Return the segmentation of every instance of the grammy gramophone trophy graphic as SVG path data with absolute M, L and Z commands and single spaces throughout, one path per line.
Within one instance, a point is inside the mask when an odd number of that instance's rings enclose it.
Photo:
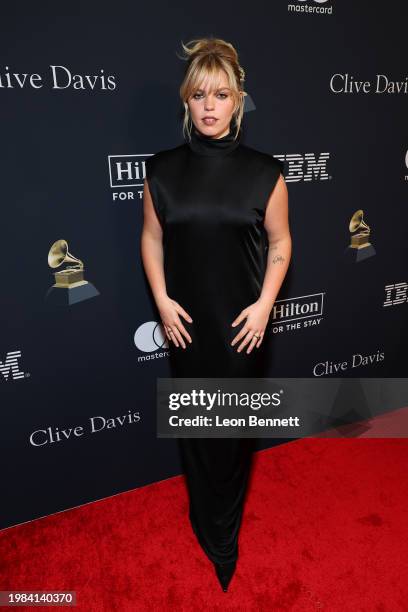
M 51 247 L 48 254 L 48 264 L 53 269 L 58 268 L 64 264 L 67 266 L 58 271 L 54 272 L 55 283 L 48 290 L 45 298 L 47 303 L 58 306 L 70 305 L 87 300 L 100 294 L 92 283 L 84 279 L 84 267 L 83 262 L 68 251 L 68 244 L 66 240 L 61 239 L 54 242 Z
M 369 241 L 371 229 L 363 220 L 364 212 L 361 208 L 353 214 L 349 223 L 349 230 L 351 234 L 351 240 L 349 246 L 345 249 L 345 254 L 351 262 L 359 262 L 373 256 L 376 252 L 373 246 Z

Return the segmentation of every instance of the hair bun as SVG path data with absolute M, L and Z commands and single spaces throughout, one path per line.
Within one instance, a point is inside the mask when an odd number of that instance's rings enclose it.
M 188 62 L 189 66 L 196 58 L 213 55 L 223 59 L 230 63 L 233 67 L 237 75 L 239 82 L 243 85 L 245 78 L 245 70 L 240 66 L 237 52 L 233 45 L 225 40 L 213 37 L 206 37 L 208 38 L 193 39 L 186 44 L 182 43 L 182 46 L 185 53 L 184 57 L 180 57 Z
M 241 75 L 240 78 L 241 83 L 243 83 L 245 79 L 245 72 L 243 68 L 239 65 L 238 68 L 240 75 Z

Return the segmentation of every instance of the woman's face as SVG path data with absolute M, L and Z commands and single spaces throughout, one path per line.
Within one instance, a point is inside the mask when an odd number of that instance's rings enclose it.
M 234 100 L 228 84 L 227 74 L 222 70 L 220 73 L 221 81 L 217 91 L 208 91 L 207 80 L 202 84 L 202 88 L 197 90 L 189 98 L 188 103 L 193 123 L 198 130 L 204 134 L 215 138 L 219 138 L 228 134 L 234 108 Z

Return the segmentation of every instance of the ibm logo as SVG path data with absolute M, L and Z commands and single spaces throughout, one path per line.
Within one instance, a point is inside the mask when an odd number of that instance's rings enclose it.
M 285 175 L 285 180 L 287 183 L 292 182 L 298 182 L 302 181 L 306 182 L 315 181 L 323 181 L 330 180 L 331 178 L 327 171 L 327 163 L 330 154 L 326 151 L 325 153 L 321 153 L 317 156 L 313 153 L 299 154 L 301 153 L 288 154 L 284 156 L 276 155 L 277 158 L 282 160 L 288 162 L 288 169 Z
M 385 286 L 386 298 L 383 304 L 384 307 L 391 306 L 404 303 L 408 301 L 408 283 L 404 282 L 394 284 Z
M 25 373 L 20 371 L 19 368 L 18 360 L 21 356 L 21 351 L 12 351 L 7 353 L 7 356 L 4 362 L 0 362 L 0 372 L 2 376 L 5 380 L 9 380 L 11 373 L 11 379 L 14 380 L 25 378 Z

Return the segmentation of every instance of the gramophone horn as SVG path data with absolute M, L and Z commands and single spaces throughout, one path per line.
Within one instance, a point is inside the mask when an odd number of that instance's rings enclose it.
M 51 268 L 55 268 L 59 267 L 63 263 L 72 262 L 78 265 L 81 270 L 83 267 L 83 262 L 68 252 L 68 245 L 66 240 L 61 239 L 54 242 L 51 247 L 48 254 L 48 263 Z
M 364 213 L 362 209 L 360 209 L 355 212 L 352 217 L 349 224 L 349 230 L 350 232 L 354 232 L 358 229 L 363 229 L 367 232 L 371 231 L 370 230 L 369 226 L 364 222 L 363 217 Z

